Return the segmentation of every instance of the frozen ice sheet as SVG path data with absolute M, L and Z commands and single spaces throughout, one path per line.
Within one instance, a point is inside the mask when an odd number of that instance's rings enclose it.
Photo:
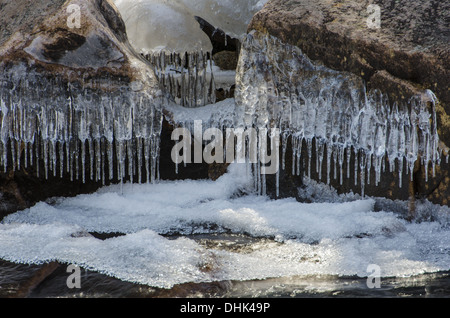
M 152 185 L 125 185 L 122 193 L 119 187 L 106 187 L 94 194 L 56 200 L 54 204 L 40 203 L 29 209 L 10 215 L 0 225 L 0 258 L 25 263 L 39 263 L 55 260 L 66 263 L 72 263 L 128 281 L 166 288 L 185 282 L 205 282 L 227 280 L 247 280 L 300 275 L 349 275 L 368 276 L 367 266 L 374 263 L 380 266 L 382 276 L 407 276 L 450 269 L 450 234 L 448 218 L 433 222 L 409 223 L 391 211 L 373 212 L 374 199 L 309 204 L 299 203 L 292 199 L 272 201 L 266 197 L 250 195 L 237 198 L 236 193 L 249 188 L 244 166 L 233 165 L 228 174 L 217 181 L 191 181 L 163 182 Z M 161 236 L 168 233 L 187 234 L 212 234 L 230 231 L 235 234 L 266 238 L 253 240 L 244 251 L 222 249 L 205 246 L 188 237 L 172 239 Z M 122 232 L 126 235 L 101 241 L 86 232 Z

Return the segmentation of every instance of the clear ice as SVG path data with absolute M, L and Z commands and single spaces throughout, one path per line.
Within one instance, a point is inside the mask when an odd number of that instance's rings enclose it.
M 364 186 L 370 182 L 370 174 L 372 167 L 375 172 L 375 184 L 378 185 L 387 160 L 390 171 L 398 171 L 400 188 L 404 170 L 413 177 L 414 166 L 417 160 L 427 168 L 431 163 L 433 169 L 440 161 L 440 154 L 435 108 L 437 100 L 432 91 L 426 90 L 419 96 L 415 96 L 406 104 L 390 103 L 387 96 L 379 91 L 367 92 L 363 81 L 350 73 L 338 72 L 313 62 L 297 47 L 285 44 L 277 38 L 252 31 L 243 41 L 236 79 L 236 105 L 235 126 L 280 128 L 282 132 L 282 167 L 285 168 L 286 144 L 290 136 L 293 147 L 292 174 L 300 174 L 303 161 L 301 148 L 306 146 L 307 160 L 304 173 L 309 177 L 311 173 L 311 160 L 315 142 L 316 168 L 319 178 L 323 178 L 322 166 L 326 165 L 326 182 L 330 183 L 333 160 L 334 169 L 333 179 L 343 181 L 345 167 L 348 179 L 352 168 L 355 172 L 355 186 L 359 182 L 364 196 Z M 356 158 L 354 168 L 349 167 L 352 154 Z M 339 176 L 336 170 L 339 164 Z
M 144 90 L 140 91 L 138 82 L 111 88 L 112 78 L 107 77 L 91 79 L 83 78 L 83 86 L 78 82 L 46 77 L 18 66 L 2 74 L 0 78 L 0 144 L 0 162 L 5 172 L 9 167 L 14 170 L 34 165 L 38 177 L 62 176 L 67 172 L 72 180 L 92 180 L 105 182 L 114 179 L 122 181 L 126 179 L 151 182 L 156 180 L 158 176 L 157 171 L 162 120 L 162 105 L 164 100 L 158 94 L 152 95 Z
M 144 55 L 147 60 L 154 66 L 155 73 L 159 80 L 160 85 L 169 98 L 179 105 L 190 108 L 205 106 L 216 102 L 216 89 L 211 58 L 211 53 L 202 51 L 181 53 L 161 51 L 149 53 Z

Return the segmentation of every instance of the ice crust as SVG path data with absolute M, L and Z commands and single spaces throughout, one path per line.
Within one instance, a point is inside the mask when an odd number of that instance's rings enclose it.
M 252 185 L 245 172 L 246 165 L 232 164 L 228 173 L 216 181 L 180 181 L 146 185 L 125 184 L 122 191 L 118 186 L 106 187 L 91 195 L 81 195 L 75 198 L 61 198 L 51 203 L 40 203 L 31 208 L 8 216 L 0 224 L 0 258 L 20 263 L 37 264 L 54 260 L 65 263 L 76 264 L 123 280 L 165 288 L 188 282 L 204 282 L 228 280 L 248 280 L 275 277 L 321 275 L 368 276 L 367 267 L 371 263 L 381 266 L 383 276 L 408 276 L 449 269 L 450 259 L 449 209 L 433 222 L 409 223 L 397 214 L 389 211 L 374 212 L 374 199 L 338 198 L 333 202 L 307 204 L 288 199 L 273 201 L 263 196 L 248 195 L 240 197 L 235 194 L 244 192 Z M 182 234 L 186 235 L 213 234 L 224 233 L 262 238 L 240 252 L 206 247 L 189 236 L 172 239 L 162 236 L 169 234 Z M 127 234 L 102 241 L 91 236 L 87 232 L 120 232 Z

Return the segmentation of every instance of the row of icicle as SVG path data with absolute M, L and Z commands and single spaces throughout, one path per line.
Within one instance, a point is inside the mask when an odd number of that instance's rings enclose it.
M 413 98 L 405 105 L 391 104 L 385 95 L 379 92 L 366 92 L 363 83 L 351 75 L 342 74 L 313 63 L 296 47 L 283 44 L 276 38 L 252 32 L 243 43 L 237 72 L 236 111 L 233 118 L 210 119 L 214 122 L 226 121 L 221 128 L 235 126 L 280 128 L 282 137 L 282 154 L 281 167 L 285 168 L 287 140 L 292 139 L 292 174 L 299 175 L 305 166 L 305 175 L 311 176 L 313 141 L 315 142 L 316 172 L 322 178 L 322 163 L 326 162 L 326 182 L 330 183 L 331 166 L 334 161 L 334 179 L 344 182 L 344 164 L 347 168 L 346 178 L 350 178 L 350 160 L 352 152 L 355 159 L 355 184 L 359 181 L 364 195 L 364 185 L 370 183 L 372 167 L 375 172 L 375 185 L 379 183 L 387 159 L 390 171 L 398 170 L 400 187 L 405 166 L 412 179 L 415 162 L 420 159 L 423 166 L 432 165 L 433 175 L 441 157 L 435 109 L 437 100 L 431 90 Z M 94 87 L 102 87 L 105 83 L 92 83 L 87 87 L 79 87 L 53 79 L 48 80 L 33 73 L 20 77 L 20 72 L 11 72 L 0 80 L 1 125 L 0 130 L 0 160 L 5 172 L 10 165 L 13 169 L 35 164 L 38 176 L 41 159 L 45 176 L 69 173 L 72 179 L 103 181 L 114 178 L 140 182 L 158 180 L 159 145 L 162 122 L 162 104 L 151 95 L 127 90 L 98 95 Z M 177 103 L 189 108 L 215 103 L 214 78 L 209 53 L 167 53 L 161 52 L 145 56 L 153 65 L 163 90 Z M 260 176 L 257 165 L 252 168 L 258 192 L 265 193 L 265 176 Z M 302 152 L 306 144 L 307 162 L 303 162 Z M 13 154 L 9 162 L 8 153 Z M 277 194 L 279 180 L 277 175 Z
M 153 66 L 161 87 L 177 104 L 189 108 L 194 108 L 216 103 L 216 89 L 211 58 L 212 60 L 212 53 L 203 51 L 182 53 L 161 51 L 145 54 L 144 56 Z
M 100 89 L 104 83 L 92 81 L 88 87 L 82 87 L 71 83 L 61 82 L 57 79 L 47 79 L 32 72 L 21 78 L 17 78 L 17 73 L 11 72 L 9 76 L 3 76 L 0 80 L 0 163 L 6 173 L 8 167 L 18 171 L 23 167 L 33 166 L 38 177 L 62 176 L 67 173 L 71 180 L 78 180 L 85 182 L 89 180 L 106 183 L 113 179 L 122 181 L 136 177 L 140 181 L 155 182 L 158 178 L 158 170 L 160 139 L 162 120 L 162 101 L 146 93 L 137 93 L 125 87 L 106 94 Z

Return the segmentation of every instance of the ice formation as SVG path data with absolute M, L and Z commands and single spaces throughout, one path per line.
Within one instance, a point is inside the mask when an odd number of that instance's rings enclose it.
M 162 106 L 164 99 L 141 89 L 142 83 L 136 82 L 119 87 L 111 88 L 112 79 L 107 75 L 103 78 L 92 79 L 88 74 L 71 74 L 76 78 L 84 78 L 84 86 L 77 80 L 69 81 L 58 78 L 49 78 L 21 66 L 17 66 L 0 76 L 0 137 L 0 161 L 5 172 L 9 167 L 14 170 L 31 165 L 35 167 L 37 176 L 62 176 L 68 172 L 71 179 L 100 181 L 105 182 L 111 179 L 122 180 L 129 178 L 132 182 L 135 175 L 141 181 L 145 179 L 149 182 L 158 179 L 159 142 L 162 122 Z
M 433 170 L 440 160 L 435 108 L 436 98 L 430 90 L 412 98 L 406 105 L 392 104 L 382 92 L 366 92 L 364 84 L 360 78 L 349 73 L 333 71 L 308 59 L 298 47 L 287 45 L 276 38 L 253 32 L 244 37 L 237 73 L 223 74 L 213 65 L 208 46 L 171 48 L 162 42 L 139 46 L 139 50 L 152 64 L 162 89 L 169 98 L 184 108 L 196 108 L 212 110 L 203 127 L 269 129 L 269 134 L 280 128 L 282 135 L 282 154 L 281 167 L 285 168 L 287 141 L 291 138 L 293 150 L 292 174 L 300 174 L 302 166 L 307 176 L 311 176 L 311 159 L 315 149 L 316 168 L 320 178 L 325 165 L 326 182 L 330 183 L 332 177 L 342 183 L 345 177 L 349 178 L 351 168 L 364 196 L 364 186 L 374 179 L 377 185 L 386 166 L 392 171 L 398 171 L 400 187 L 405 170 L 412 177 L 415 164 L 418 160 L 427 168 L 431 163 Z M 162 100 L 141 91 L 140 83 L 132 83 L 130 88 L 108 92 L 109 77 L 95 80 L 86 78 L 84 88 L 73 82 L 41 77 L 32 72 L 27 74 L 19 67 L 2 75 L 0 90 L 1 123 L 0 132 L 0 163 L 4 170 L 34 164 L 38 175 L 63 175 L 65 171 L 74 179 L 104 181 L 114 178 L 140 182 L 158 180 L 159 141 L 162 119 Z M 265 1 L 247 1 L 246 5 L 232 6 L 234 1 L 180 1 L 171 2 L 155 1 L 134 2 L 117 0 L 117 4 L 129 26 L 128 33 L 131 39 L 140 30 L 131 19 L 132 10 L 151 11 L 152 6 L 170 7 L 182 11 L 185 17 L 202 8 L 202 16 L 229 33 L 245 31 L 241 25 L 239 31 L 221 25 L 239 8 L 246 17 L 237 17 L 246 23 L 252 12 L 261 6 Z M 216 110 L 223 104 L 214 106 L 217 78 L 236 80 L 236 104 L 227 100 L 225 113 Z M 178 42 L 184 34 L 173 35 L 180 30 L 171 30 L 169 22 L 164 30 L 147 25 L 147 29 L 153 33 L 145 38 L 152 39 L 161 33 Z M 260 194 L 266 192 L 265 176 L 261 176 L 261 166 L 257 163 L 251 167 L 255 177 L 255 186 Z M 193 128 L 192 122 L 199 118 L 184 118 L 175 123 Z M 95 88 L 100 88 L 109 94 L 98 95 Z M 277 195 L 279 192 L 279 174 L 276 175 Z M 191 38 L 185 38 L 186 43 L 196 43 Z M 307 157 L 303 158 L 302 153 L 306 148 Z M 164 19 L 176 17 L 165 14 Z M 354 157 L 354 167 L 349 166 Z M 84 74 L 72 74 L 76 78 Z
M 228 0 L 224 1 L 210 0 L 176 0 L 172 1 L 156 0 L 135 1 L 131 0 L 114 0 L 126 24 L 128 37 L 135 50 L 144 56 L 151 62 L 155 69 L 161 85 L 165 88 L 166 93 L 180 105 L 187 107 L 195 107 L 204 106 L 215 102 L 216 89 L 223 81 L 224 77 L 220 78 L 216 77 L 213 71 L 212 54 L 212 43 L 205 33 L 201 29 L 195 17 L 199 16 L 225 33 L 224 42 L 226 43 L 227 35 L 236 38 L 240 38 L 246 34 L 248 24 L 255 13 L 265 4 L 268 0 Z M 230 83 L 228 74 L 227 77 L 226 84 Z
M 154 67 L 155 73 L 159 80 L 161 86 L 169 97 L 178 104 L 185 107 L 199 107 L 215 103 L 216 99 L 216 89 L 211 60 L 211 53 L 200 51 L 196 52 L 184 53 L 155 52 L 144 56 L 149 60 Z
M 378 184 L 387 159 L 390 171 L 398 170 L 400 187 L 405 164 L 407 173 L 413 174 L 414 164 L 418 159 L 426 168 L 430 163 L 434 167 L 440 160 L 435 109 L 436 97 L 429 89 L 420 96 L 413 97 L 407 105 L 390 104 L 388 97 L 381 92 L 367 93 L 363 82 L 357 77 L 349 73 L 338 72 L 314 63 L 296 47 L 282 43 L 279 39 L 253 31 L 248 35 L 243 43 L 237 74 L 236 107 L 235 125 L 263 127 L 280 127 L 283 135 L 283 166 L 288 137 L 292 137 L 293 159 L 292 174 L 300 174 L 302 147 L 306 144 L 309 163 L 306 166 L 308 177 L 311 173 L 311 162 L 314 141 L 317 161 L 316 168 L 320 178 L 322 175 L 322 163 L 326 160 L 326 182 L 330 182 L 332 160 L 334 164 L 334 178 L 343 181 L 344 166 L 347 166 L 347 179 L 350 175 L 350 160 L 353 152 L 355 159 L 355 184 L 359 170 L 362 193 L 364 195 L 364 185 L 369 182 L 371 167 L 375 172 L 375 183 Z M 340 174 L 336 174 L 338 163 Z

